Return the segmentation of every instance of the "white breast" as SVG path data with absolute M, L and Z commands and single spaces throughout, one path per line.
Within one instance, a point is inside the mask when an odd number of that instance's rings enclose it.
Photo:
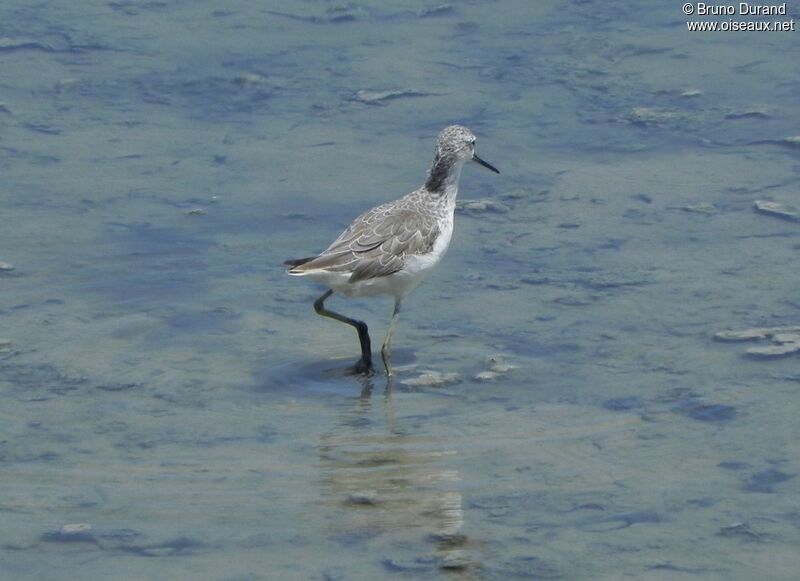
M 453 231 L 453 220 L 451 214 L 450 218 L 442 223 L 440 233 L 436 240 L 430 253 L 423 255 L 415 255 L 406 257 L 406 269 L 413 272 L 419 271 L 423 273 L 432 268 L 439 262 L 446 252 L 449 247 Z

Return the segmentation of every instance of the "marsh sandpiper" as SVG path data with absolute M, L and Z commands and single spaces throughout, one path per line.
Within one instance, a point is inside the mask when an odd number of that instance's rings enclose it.
M 475 135 L 468 129 L 457 124 L 445 128 L 438 136 L 433 163 L 424 186 L 399 199 L 373 208 L 358 216 L 327 249 L 317 256 L 285 261 L 290 275 L 307 277 L 330 288 L 314 302 L 315 311 L 319 314 L 351 325 L 357 330 L 361 348 L 361 358 L 354 367 L 354 372 L 370 374 L 373 370 L 370 338 L 366 324 L 327 309 L 323 303 L 335 292 L 350 297 L 389 295 L 394 298 L 394 309 L 381 351 L 387 377 L 393 375 L 391 360 L 391 342 L 403 300 L 441 259 L 449 246 L 453 229 L 455 205 L 461 171 L 466 161 L 471 160 L 498 174 L 498 170 L 475 154 Z

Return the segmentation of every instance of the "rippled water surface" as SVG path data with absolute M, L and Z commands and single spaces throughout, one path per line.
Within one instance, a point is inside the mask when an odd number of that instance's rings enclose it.
M 790 213 L 800 205 L 800 60 L 796 59 L 799 33 L 689 33 L 679 5 L 624 1 L 372 2 L 6 2 L 0 8 L 0 433 L 0 576 L 4 579 L 586 579 L 795 579 L 800 566 L 799 355 L 762 352 L 800 342 L 800 223 Z M 283 275 L 282 259 L 319 252 L 361 211 L 421 185 L 439 129 L 456 121 L 478 133 L 480 155 L 503 171 L 499 177 L 469 165 L 463 173 L 459 210 L 452 247 L 435 274 L 407 299 L 395 341 L 399 377 L 389 389 L 380 374 L 366 381 L 344 373 L 359 353 L 353 329 L 315 315 L 310 304 L 324 289 Z M 391 312 L 389 300 L 346 301 L 334 295 L 328 306 L 368 321 L 378 344 Z M 716 333 L 767 328 L 744 337 Z

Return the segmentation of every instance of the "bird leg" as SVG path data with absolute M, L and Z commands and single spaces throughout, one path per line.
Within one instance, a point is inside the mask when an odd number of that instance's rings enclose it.
M 372 361 L 371 344 L 367 326 L 364 322 L 349 318 L 338 313 L 326 309 L 324 305 L 324 301 L 333 294 L 333 290 L 328 290 L 314 302 L 314 310 L 320 315 L 345 323 L 354 327 L 358 333 L 361 349 L 361 359 L 354 365 L 353 372 L 357 374 L 370 374 L 373 370 Z
M 396 327 L 399 317 L 401 303 L 398 299 L 395 303 L 392 316 L 381 351 L 382 359 L 384 364 L 387 377 L 393 376 L 393 370 L 391 364 L 391 344 L 392 336 Z

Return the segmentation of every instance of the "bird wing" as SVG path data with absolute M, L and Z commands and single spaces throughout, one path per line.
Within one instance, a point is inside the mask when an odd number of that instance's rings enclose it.
M 298 272 L 320 269 L 336 272 L 351 272 L 349 282 L 356 282 L 376 277 L 387 276 L 402 269 L 407 255 L 426 254 L 430 252 L 439 233 L 438 223 L 434 217 L 422 214 L 394 203 L 390 203 L 371 209 L 360 216 L 322 253 L 316 258 L 295 268 Z

